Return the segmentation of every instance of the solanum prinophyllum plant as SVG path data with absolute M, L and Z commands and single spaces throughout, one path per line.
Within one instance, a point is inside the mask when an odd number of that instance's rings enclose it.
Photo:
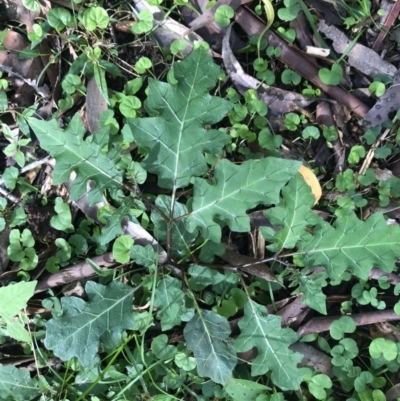
M 281 326 L 281 318 L 268 312 L 259 290 L 276 291 L 285 283 L 296 294 L 302 294 L 302 302 L 321 314 L 326 314 L 324 287 L 330 284 L 336 285 L 353 277 L 366 281 L 372 268 L 377 265 L 385 272 L 392 272 L 400 252 L 400 228 L 388 226 L 382 214 L 376 213 L 363 222 L 351 210 L 332 221 L 325 221 L 312 211 L 315 201 L 310 188 L 298 172 L 301 162 L 268 156 L 234 163 L 226 158 L 225 147 L 233 140 L 222 127 L 233 105 L 229 100 L 210 94 L 220 76 L 220 69 L 202 48 L 198 48 L 186 59 L 173 65 L 173 79 L 168 83 L 149 78 L 145 110 L 148 117 L 128 118 L 120 133 L 111 135 L 107 126 L 87 138 L 80 116 L 75 115 L 63 130 L 55 119 L 44 121 L 31 117 L 28 123 L 43 147 L 56 161 L 53 179 L 55 185 L 67 182 L 73 172 L 75 177 L 69 185 L 71 198 L 75 200 L 86 194 L 91 205 L 106 201 L 117 208 L 108 207 L 96 241 L 104 247 L 111 246 L 115 259 L 123 264 L 133 260 L 142 269 L 127 281 L 118 276 L 104 274 L 100 282 L 90 281 L 85 284 L 87 300 L 71 296 L 62 297 L 60 309 L 45 324 L 44 349 L 75 368 L 79 365 L 88 386 L 83 389 L 77 385 L 76 394 L 89 394 L 102 380 L 106 382 L 117 369 L 124 384 L 108 385 L 113 389 L 115 401 L 122 394 L 137 394 L 144 390 L 143 379 L 149 375 L 153 378 L 151 389 L 158 388 L 153 380 L 163 374 L 161 393 L 183 388 L 208 396 L 237 398 L 246 394 L 253 399 L 273 399 L 283 391 L 299 389 L 304 382 L 317 399 L 328 399 L 332 385 L 331 378 L 312 369 L 297 367 L 303 356 L 289 347 L 301 338 L 294 330 Z M 250 231 L 249 210 L 260 209 L 271 224 L 261 227 L 275 281 L 270 282 L 257 278 L 242 277 L 240 271 L 229 269 L 215 269 L 216 255 L 224 254 L 226 233 L 246 233 Z M 123 232 L 122 221 L 127 218 L 138 224 L 137 211 L 149 213 L 148 229 L 165 249 L 166 258 L 160 259 L 160 247 L 139 245 Z M 146 181 L 146 172 L 155 175 L 162 194 L 149 196 L 140 189 Z M 177 346 L 168 342 L 168 330 L 182 330 L 183 336 Z M 162 332 L 146 343 L 144 334 L 156 322 Z M 111 361 L 123 351 L 127 357 L 122 366 L 114 368 Z M 249 360 L 238 359 L 237 355 L 255 348 L 256 356 Z M 232 316 L 241 317 L 234 334 L 230 323 Z M 150 301 L 150 310 L 132 309 L 132 305 L 143 305 Z M 333 357 L 343 356 L 343 345 L 338 344 Z M 355 357 L 346 355 L 349 362 Z

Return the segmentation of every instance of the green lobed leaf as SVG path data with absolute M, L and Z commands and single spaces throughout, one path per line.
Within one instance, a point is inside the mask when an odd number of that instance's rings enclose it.
M 167 360 L 168 359 L 172 358 L 176 355 L 177 351 L 176 347 L 170 344 L 168 344 L 168 336 L 164 334 L 161 334 L 153 339 L 151 345 L 151 349 L 155 356 L 159 359 Z
M 73 252 L 77 255 L 83 255 L 87 253 L 88 249 L 88 244 L 86 238 L 79 234 L 74 234 L 68 239 L 68 243 L 72 246 L 73 250 Z
M 326 295 L 322 292 L 322 288 L 326 286 L 327 284 L 326 280 L 327 274 L 325 271 L 317 273 L 314 272 L 309 275 L 303 274 L 302 273 L 295 283 L 299 285 L 293 293 L 291 294 L 294 295 L 302 292 L 302 302 L 317 311 L 323 314 L 327 314 L 326 305 Z
M 300 162 L 274 158 L 270 157 L 258 161 L 249 160 L 240 165 L 236 165 L 225 159 L 218 163 L 215 169 L 214 179 L 210 181 L 199 178 L 195 178 L 194 193 L 190 215 L 185 219 L 189 232 L 199 228 L 203 236 L 215 242 L 220 242 L 221 234 L 221 222 L 226 223 L 232 231 L 245 232 L 250 231 L 250 220 L 246 211 L 261 204 L 266 205 L 278 203 L 280 190 L 286 183 L 298 170 Z
M 181 220 L 176 222 L 170 227 L 171 231 L 171 235 L 172 243 L 171 248 L 175 257 L 179 258 L 189 253 L 190 247 L 197 238 L 197 233 L 189 232 L 186 228 L 184 222 Z M 151 219 L 154 224 L 154 235 L 158 241 L 165 241 L 167 237 L 167 232 L 168 224 L 162 216 L 157 211 L 153 211 L 151 215 Z M 171 215 L 171 197 L 166 195 L 159 195 L 156 199 L 155 204 L 157 208 L 167 216 Z M 175 201 L 172 216 L 174 219 L 188 213 L 185 205 Z
M 192 284 L 195 284 L 197 290 L 201 290 L 210 285 L 215 285 L 226 280 L 226 276 L 220 273 L 216 269 L 211 269 L 207 267 L 195 264 L 192 264 L 188 270 L 188 274 L 192 277 L 189 279 L 189 283 L 193 289 Z
M 9 319 L 18 314 L 23 308 L 27 306 L 27 301 L 33 296 L 37 281 L 31 281 L 29 282 L 21 282 L 13 284 L 9 284 L 6 286 L 0 288 L 0 316 L 6 319 Z
M 220 70 L 203 49 L 197 49 L 183 61 L 174 65 L 174 74 L 178 83 L 174 85 L 160 82 L 149 78 L 149 95 L 146 107 L 159 115 L 156 117 L 127 120 L 129 125 L 124 128 L 124 139 L 135 142 L 149 152 L 142 164 L 146 170 L 158 175 L 158 185 L 163 188 L 174 188 L 187 186 L 191 177 L 205 174 L 208 169 L 203 152 L 214 154 L 218 153 L 229 140 L 229 136 L 217 130 L 206 130 L 204 126 L 214 124 L 221 120 L 232 107 L 230 102 L 221 98 L 211 96 L 207 93 L 215 86 Z
M 130 250 L 130 255 L 131 259 L 135 261 L 135 263 L 146 267 L 149 267 L 153 265 L 156 265 L 158 261 L 158 255 L 150 244 L 148 244 L 145 246 L 133 245 Z
M 302 176 L 298 172 L 282 190 L 282 198 L 277 206 L 264 211 L 264 215 L 268 218 L 271 223 L 277 226 L 282 227 L 280 231 L 276 232 L 272 228 L 261 227 L 260 231 L 266 240 L 273 243 L 266 248 L 273 252 L 278 252 L 285 248 L 290 249 L 294 248 L 299 240 L 303 237 L 309 235 L 306 231 L 306 227 L 315 225 L 319 219 L 311 210 L 316 199 L 312 195 L 310 186 L 306 183 Z
M 36 380 L 31 379 L 29 371 L 22 369 L 18 369 L 12 365 L 4 366 L 0 364 L 0 400 L 21 400 L 28 401 L 39 396 L 40 394 Z
M 274 315 L 268 315 L 267 309 L 263 306 L 249 300 L 244 307 L 244 317 L 239 323 L 241 333 L 235 342 L 235 350 L 238 352 L 248 352 L 251 348 L 256 347 L 258 351 L 258 355 L 252 363 L 252 367 L 251 372 L 252 376 L 263 375 L 269 371 L 272 371 L 272 382 L 283 389 L 290 389 L 294 390 L 299 389 L 302 380 L 300 372 L 296 365 L 302 360 L 302 355 L 289 349 L 289 346 L 298 340 L 299 336 L 291 329 L 281 327 L 281 317 Z
M 99 243 L 102 245 L 106 245 L 119 235 L 124 234 L 121 224 L 124 218 L 128 219 L 134 223 L 138 223 L 138 222 L 135 216 L 132 212 L 129 206 L 122 204 L 119 208 L 113 211 L 108 210 L 104 209 L 100 211 L 100 216 L 103 223 L 106 222 L 106 224 L 102 226 L 101 231 L 101 235 L 99 238 Z
M 107 348 L 113 349 L 120 346 L 122 331 L 133 328 L 132 305 L 133 289 L 120 282 L 113 281 L 110 285 L 106 286 L 90 281 L 85 286 L 88 302 L 76 297 L 63 297 L 61 301 L 63 314 L 48 321 L 46 325 L 46 336 L 44 342 L 46 348 L 53 351 L 56 356 L 65 361 L 73 357 L 77 357 L 83 366 L 89 366 L 96 354 L 100 342 Z
M 375 213 L 364 221 L 359 220 L 353 212 L 347 210 L 344 215 L 338 218 L 333 226 L 321 219 L 314 229 L 313 236 L 299 243 L 299 253 L 303 253 L 303 260 L 306 267 L 324 266 L 330 279 L 338 279 L 346 270 L 350 270 L 352 274 L 366 281 L 373 266 L 378 266 L 386 272 L 390 272 L 394 269 L 396 260 L 400 255 L 400 227 L 387 224 L 382 213 Z
M 268 387 L 259 383 L 252 381 L 240 379 L 232 379 L 225 388 L 227 392 L 233 399 L 237 400 L 256 401 L 257 397 L 262 394 L 266 394 L 267 390 L 272 390 Z
M 193 351 L 196 361 L 198 374 L 202 377 L 209 377 L 216 383 L 225 385 L 232 379 L 232 371 L 237 363 L 237 358 L 229 337 L 231 331 L 229 323 L 227 319 L 211 311 L 201 310 L 201 315 L 197 314 L 189 321 L 185 327 L 183 332 L 188 348 Z
M 184 311 L 185 295 L 182 289 L 182 282 L 170 276 L 166 276 L 157 284 L 154 300 L 154 305 L 160 308 L 157 314 L 157 318 L 161 320 L 161 326 L 163 331 L 168 330 L 182 322 L 182 312 Z
M 53 181 L 54 184 L 60 184 L 69 180 L 72 172 L 75 172 L 77 176 L 72 185 L 70 195 L 73 200 L 87 192 L 87 187 L 88 181 L 94 181 L 96 186 L 88 192 L 90 204 L 92 205 L 102 200 L 102 192 L 107 188 L 120 188 L 122 181 L 122 174 L 115 168 L 115 162 L 106 155 L 101 153 L 101 146 L 94 141 L 90 142 L 82 139 L 85 131 L 81 120 L 79 114 L 75 114 L 68 126 L 64 131 L 60 129 L 56 120 L 44 121 L 33 118 L 29 119 L 29 124 L 39 140 L 41 147 L 57 160 L 54 172 Z
M 13 339 L 30 344 L 32 343 L 32 339 L 28 331 L 25 327 L 25 326 L 22 322 L 15 320 L 10 320 L 12 321 L 7 321 L 7 332 L 9 336 Z

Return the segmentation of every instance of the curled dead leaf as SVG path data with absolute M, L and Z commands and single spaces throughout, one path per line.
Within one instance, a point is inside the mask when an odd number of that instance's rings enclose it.
M 318 203 L 322 195 L 322 189 L 317 177 L 316 176 L 312 171 L 311 169 L 303 165 L 301 165 L 299 169 L 299 172 L 303 177 L 307 184 L 311 187 L 312 193 L 315 198 L 316 199 L 314 204 Z

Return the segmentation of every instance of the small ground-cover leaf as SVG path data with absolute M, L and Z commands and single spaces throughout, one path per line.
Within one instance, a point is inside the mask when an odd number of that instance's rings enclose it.
M 176 365 L 180 368 L 186 371 L 190 371 L 196 367 L 196 363 L 195 358 L 191 357 L 190 357 L 184 353 L 178 353 L 177 355 L 176 353 L 174 360 Z
M 382 356 L 388 361 L 391 361 L 397 358 L 399 352 L 395 342 L 384 338 L 375 338 L 371 343 L 369 348 L 369 352 L 372 358 L 376 359 Z
M 214 124 L 221 120 L 232 107 L 230 102 L 218 97 L 211 96 L 207 93 L 215 86 L 220 70 L 203 49 L 197 49 L 183 61 L 174 65 L 174 75 L 178 83 L 173 85 L 149 79 L 149 95 L 146 108 L 159 116 L 156 117 L 135 119 L 129 119 L 129 125 L 124 128 L 125 140 L 134 141 L 140 146 L 148 149 L 149 153 L 143 162 L 143 168 L 159 176 L 158 185 L 163 188 L 174 188 L 187 186 L 191 177 L 201 175 L 207 172 L 208 169 L 203 152 L 214 154 L 218 153 L 229 140 L 229 136 L 217 130 L 205 130 L 204 126 Z
M 300 162 L 274 158 L 266 158 L 258 161 L 250 160 L 240 165 L 236 165 L 225 159 L 218 163 L 216 167 L 213 181 L 209 181 L 199 178 L 195 179 L 193 200 L 190 214 L 186 220 L 190 232 L 199 228 L 203 236 L 215 242 L 219 242 L 221 237 L 221 226 L 216 221 L 227 223 L 231 231 L 245 232 L 250 230 L 250 220 L 246 211 L 261 204 L 267 205 L 277 203 L 279 199 L 279 192 L 283 186 L 298 170 Z
M 82 18 L 82 22 L 87 30 L 92 31 L 96 29 L 105 29 L 107 26 L 110 20 L 106 10 L 101 7 L 92 7 L 87 9 L 86 9 L 84 13 Z
M 72 172 L 76 172 L 77 176 L 72 185 L 70 194 L 72 199 L 76 199 L 87 191 L 87 184 L 89 180 L 95 182 L 96 186 L 88 192 L 90 204 L 99 203 L 102 199 L 102 193 L 105 188 L 120 188 L 122 180 L 122 174 L 115 168 L 115 162 L 106 155 L 101 153 L 101 147 L 93 141 L 82 140 L 85 130 L 79 114 L 75 114 L 67 128 L 63 131 L 58 125 L 57 120 L 45 121 L 31 118 L 29 124 L 39 140 L 41 147 L 57 160 L 54 172 L 53 181 L 54 184 L 60 184 L 69 180 Z
M 256 346 L 258 351 L 258 355 L 252 363 L 251 375 L 263 375 L 269 371 L 273 371 L 271 377 L 274 384 L 284 389 L 298 389 L 302 380 L 300 371 L 297 367 L 298 362 L 302 360 L 302 355 L 289 349 L 289 346 L 298 340 L 299 336 L 291 329 L 281 327 L 281 317 L 274 315 L 268 315 L 267 308 L 249 300 L 244 309 L 244 317 L 239 323 L 241 333 L 235 342 L 235 350 L 238 352 L 245 352 Z
M 198 374 L 202 377 L 210 377 L 215 383 L 226 384 L 232 379 L 232 371 L 237 363 L 237 358 L 233 347 L 229 339 L 231 332 L 230 326 L 227 319 L 211 311 L 202 310 L 201 315 L 197 314 L 188 322 L 183 331 L 188 349 L 193 351 L 196 361 Z
M 63 231 L 69 232 L 75 230 L 72 224 L 72 218 L 70 208 L 68 204 L 63 202 L 63 200 L 61 197 L 57 197 L 55 201 L 55 205 L 54 209 L 57 214 L 51 218 L 50 222 L 51 226 L 58 230 Z
M 322 82 L 328 85 L 338 85 L 340 82 L 343 76 L 343 72 L 341 66 L 338 64 L 333 64 L 330 70 L 327 68 L 323 68 L 319 71 L 318 75 Z
M 356 329 L 356 325 L 353 319 L 349 316 L 342 316 L 342 317 L 332 322 L 332 323 L 330 327 L 330 336 L 336 340 L 341 340 L 344 336 L 345 333 L 353 333 Z
M 322 374 L 316 374 L 311 380 L 308 385 L 310 393 L 313 395 L 319 400 L 323 400 L 327 398 L 327 393 L 324 389 L 330 389 L 332 386 L 332 382 L 328 375 Z
M 118 263 L 126 263 L 129 261 L 130 257 L 130 250 L 134 242 L 134 241 L 131 236 L 128 235 L 124 235 L 117 238 L 113 245 L 113 256 Z
M 234 15 L 234 11 L 231 6 L 225 5 L 221 5 L 216 9 L 214 17 L 215 18 L 215 22 L 222 27 L 227 27 L 230 23 L 230 22 Z
M 76 356 L 84 366 L 89 366 L 97 351 L 100 342 L 107 348 L 112 349 L 118 347 L 120 343 L 122 331 L 133 327 L 132 306 L 133 289 L 117 281 L 113 281 L 110 285 L 106 286 L 89 281 L 85 288 L 88 298 L 88 302 L 76 297 L 65 297 L 61 299 L 63 314 L 48 321 L 46 325 L 46 337 L 44 343 L 47 349 L 51 349 L 57 357 L 65 361 Z
M 353 212 L 349 211 L 342 216 L 338 218 L 333 226 L 321 219 L 314 229 L 313 235 L 303 242 L 299 242 L 299 251 L 304 254 L 303 260 L 306 267 L 324 266 L 330 278 L 335 280 L 339 279 L 348 268 L 356 276 L 366 281 L 373 266 L 378 266 L 386 272 L 391 272 L 395 266 L 396 261 L 400 254 L 400 227 L 387 225 L 382 213 L 376 213 L 372 215 L 365 221 L 359 220 Z

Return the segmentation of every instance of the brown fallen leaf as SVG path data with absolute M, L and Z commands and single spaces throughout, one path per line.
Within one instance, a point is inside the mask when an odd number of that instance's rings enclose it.
M 349 315 L 354 321 L 357 326 L 368 325 L 381 322 L 388 321 L 392 321 L 399 320 L 399 316 L 392 310 L 387 310 L 383 311 L 368 312 L 364 313 L 356 314 Z M 318 333 L 328 331 L 333 321 L 337 320 L 342 316 L 330 316 L 328 317 L 315 317 L 310 320 L 305 324 L 298 329 L 298 334 L 302 336 L 313 333 Z
M 385 276 L 387 277 L 387 281 L 392 285 L 396 285 L 400 283 L 400 275 L 394 273 L 390 273 L 380 270 L 382 269 L 376 268 L 372 268 L 370 274 L 369 273 L 369 278 L 373 279 L 378 280 L 380 277 Z
M 278 281 L 276 280 L 272 272 L 266 264 L 257 263 L 258 261 L 256 259 L 249 256 L 240 254 L 227 248 L 225 251 L 224 255 L 220 256 L 219 257 L 234 267 L 237 267 L 241 270 L 245 272 L 270 282 L 274 282 L 283 285 Z
M 400 383 L 399 383 L 390 388 L 385 394 L 385 397 L 386 401 L 396 401 L 399 399 L 400 393 Z
M 97 274 L 90 265 L 90 264 L 86 262 L 82 262 L 72 266 L 64 269 L 58 272 L 46 275 L 41 278 L 36 286 L 35 293 L 46 291 L 47 289 L 52 288 L 69 283 L 94 276 Z M 117 265 L 117 264 L 111 252 L 103 255 L 92 258 L 92 261 L 96 264 L 101 267 L 109 267 Z
M 390 87 L 385 91 L 384 95 L 380 97 L 376 103 L 369 111 L 366 115 L 363 122 L 366 127 L 373 128 L 387 120 L 389 113 L 397 111 L 400 107 L 400 70 L 395 75 L 392 83 Z
M 300 366 L 310 366 L 314 368 L 316 372 L 330 376 L 328 377 L 333 377 L 333 367 L 331 361 L 331 357 L 308 344 L 300 342 L 292 344 L 289 348 L 294 351 L 301 353 L 303 357 L 302 361 L 300 362 Z
M 9 21 L 15 21 L 24 24 L 29 32 L 31 31 L 34 20 L 40 16 L 44 16 L 41 11 L 36 12 L 28 10 L 23 4 L 22 0 L 0 0 L 0 12 L 3 18 Z
M 310 310 L 310 308 L 302 302 L 302 295 L 296 295 L 294 300 L 283 307 L 276 314 L 282 317 L 281 323 L 282 327 L 289 327 L 296 331 L 298 326 L 302 323 L 304 319 Z
M 101 114 L 108 109 L 107 103 L 98 86 L 94 77 L 89 80 L 87 87 L 86 98 L 86 115 L 89 127 L 90 133 L 94 133 L 100 130 L 100 126 L 99 121 Z
M 394 76 L 397 70 L 395 66 L 385 61 L 373 50 L 363 45 L 356 43 L 348 52 L 351 40 L 339 29 L 332 25 L 328 25 L 324 20 L 320 20 L 318 26 L 318 30 L 326 35 L 330 39 L 332 40 L 332 44 L 335 51 L 341 54 L 347 51 L 348 61 L 349 65 L 357 69 L 366 75 L 373 78 L 375 75 L 382 74 L 386 74 L 392 76 Z
M 379 51 L 381 47 L 383 41 L 389 31 L 389 30 L 393 25 L 398 17 L 400 12 L 400 2 L 398 1 L 397 1 L 392 4 L 390 11 L 382 18 L 384 18 L 384 22 L 377 37 L 376 38 L 372 48 L 375 51 Z
M 343 25 L 344 18 L 347 16 L 345 7 L 340 3 L 342 2 L 327 0 L 306 0 L 311 5 L 314 10 L 316 10 L 318 15 L 324 15 L 326 20 L 330 23 L 338 26 Z
M 394 341 L 395 342 L 400 342 L 400 329 L 399 329 L 395 326 L 387 322 L 379 322 L 369 326 L 369 328 L 370 334 L 372 338 L 383 338 Z

